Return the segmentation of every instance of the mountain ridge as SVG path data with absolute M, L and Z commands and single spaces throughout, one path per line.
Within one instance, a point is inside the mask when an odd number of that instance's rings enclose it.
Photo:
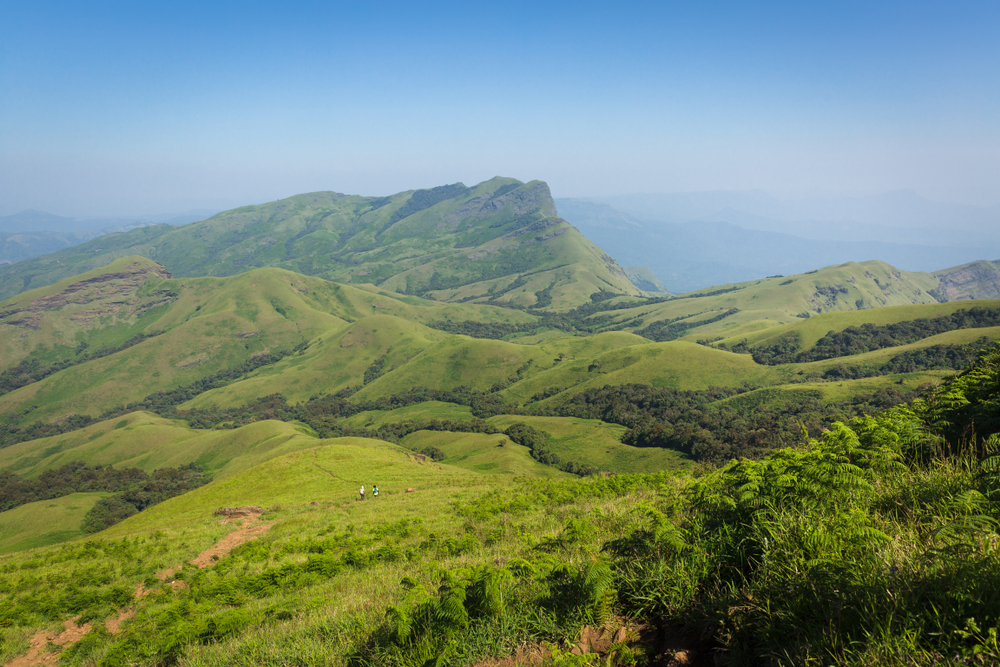
M 330 192 L 306 193 L 266 204 L 241 207 L 183 227 L 155 226 L 104 237 L 45 257 L 29 259 L 0 269 L 4 297 L 103 265 L 122 256 L 141 255 L 159 262 L 178 277 L 237 274 L 250 268 L 275 266 L 348 284 L 372 283 L 397 292 L 426 296 L 445 301 L 487 302 L 524 307 L 570 307 L 588 302 L 591 293 L 610 290 L 622 294 L 640 295 L 617 263 L 558 216 L 547 185 L 539 180 L 527 183 L 498 177 L 469 188 L 461 184 L 398 193 L 388 197 L 366 197 Z

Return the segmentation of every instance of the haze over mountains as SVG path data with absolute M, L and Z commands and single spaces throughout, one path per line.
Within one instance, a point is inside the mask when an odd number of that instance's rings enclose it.
M 1000 209 L 932 202 L 905 191 L 873 197 L 844 197 L 780 200 L 760 192 L 711 192 L 635 195 L 592 199 L 558 199 L 555 203 L 563 216 L 623 264 L 647 265 L 671 292 L 680 293 L 713 285 L 744 281 L 776 274 L 790 274 L 837 263 L 877 259 L 908 271 L 934 271 L 978 260 L 1000 258 Z
M 149 215 L 120 218 L 97 218 L 79 219 L 28 209 L 15 214 L 0 217 L 0 264 L 13 262 L 54 252 L 105 235 L 157 224 L 181 225 L 206 218 L 217 212 L 209 210 L 194 210 L 176 214 Z
M 644 290 L 678 293 L 776 275 L 787 275 L 850 261 L 882 260 L 902 270 L 933 272 L 975 261 L 1000 258 L 1000 208 L 933 202 L 906 190 L 865 197 L 833 196 L 781 198 L 759 191 L 711 191 L 609 196 L 589 199 L 567 198 L 554 200 L 555 215 L 561 215 L 587 238 L 622 264 L 632 283 Z M 134 218 L 81 220 L 30 210 L 0 218 L 0 263 L 8 263 L 52 253 L 105 236 L 159 223 L 180 226 L 208 218 L 214 212 L 206 210 Z M 90 262 L 83 268 L 94 268 L 102 263 Z

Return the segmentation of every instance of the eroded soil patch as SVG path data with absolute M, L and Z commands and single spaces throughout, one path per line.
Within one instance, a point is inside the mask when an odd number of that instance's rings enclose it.
M 91 629 L 92 623 L 77 625 L 78 617 L 64 622 L 63 632 L 41 631 L 31 637 L 27 653 L 8 662 L 4 667 L 41 667 L 58 664 L 60 652 L 81 640 Z M 200 569 L 206 568 L 241 544 L 255 539 L 269 530 L 270 524 L 255 525 L 264 510 L 258 507 L 248 508 L 224 508 L 249 511 L 219 512 L 225 517 L 221 523 L 240 522 L 240 527 L 200 554 L 189 562 Z M 106 629 L 113 634 L 119 632 L 123 622 L 135 615 L 135 608 L 128 608 L 104 622 Z M 180 565 L 157 572 L 157 577 L 162 581 L 170 580 L 181 567 Z M 140 600 L 147 592 L 140 583 L 135 590 L 135 598 Z M 168 585 L 175 588 L 185 586 L 183 582 L 173 580 Z

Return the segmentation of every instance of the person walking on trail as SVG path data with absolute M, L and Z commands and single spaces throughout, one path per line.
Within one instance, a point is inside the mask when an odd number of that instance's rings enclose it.
M 372 496 L 373 498 L 378 496 L 379 491 L 378 490 L 378 486 L 373 484 L 372 489 Z
M 365 499 L 365 488 L 363 484 L 360 488 L 360 498 L 363 502 Z

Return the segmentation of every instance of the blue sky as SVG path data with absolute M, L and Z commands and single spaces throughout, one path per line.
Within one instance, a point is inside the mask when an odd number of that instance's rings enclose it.
M 460 181 L 472 184 L 496 175 L 548 181 L 556 197 L 721 189 L 871 193 L 908 188 L 935 199 L 1000 206 L 1000 2 L 769 3 L 473 3 L 256 3 L 17 2 L 0 0 L 0 215 L 31 208 L 72 216 L 150 214 L 258 203 L 313 190 L 378 195 Z

